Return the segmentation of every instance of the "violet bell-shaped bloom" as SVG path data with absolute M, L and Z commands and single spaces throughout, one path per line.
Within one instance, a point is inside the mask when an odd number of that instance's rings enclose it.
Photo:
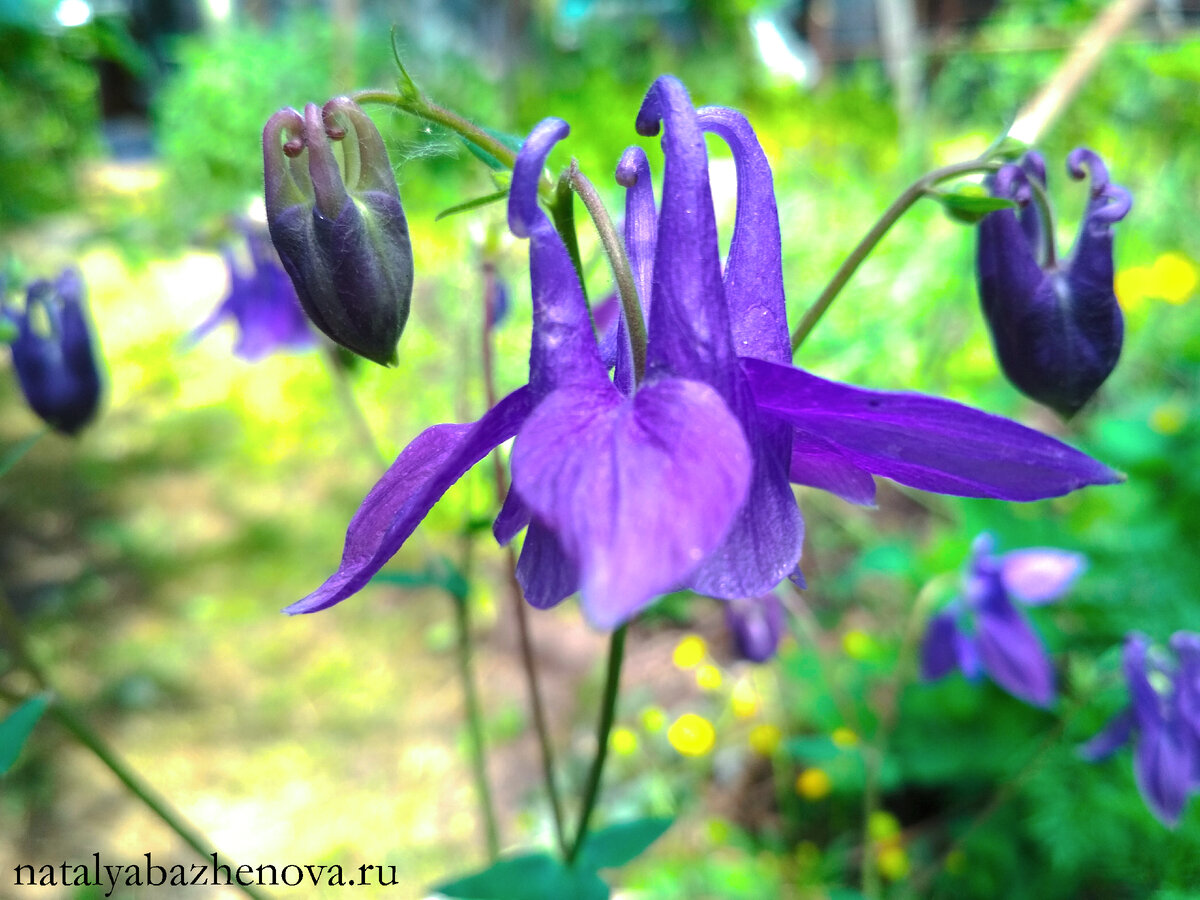
M 1074 179 L 1091 178 L 1090 198 L 1072 254 L 1061 262 L 1051 262 L 1054 235 L 1047 235 L 1034 202 L 1031 184 L 1044 188 L 1046 180 L 1044 160 L 1036 153 L 1028 153 L 1020 165 L 1003 166 L 992 181 L 993 194 L 1017 201 L 1021 212 L 1008 209 L 992 212 L 983 219 L 978 229 L 977 272 L 980 298 L 998 360 L 1007 378 L 1022 392 L 1068 419 L 1086 403 L 1116 366 L 1123 339 L 1123 320 L 1114 289 L 1112 225 L 1126 216 L 1132 206 L 1128 191 L 1111 183 L 1104 162 L 1093 151 L 1079 147 L 1068 156 L 1067 170 Z
M 52 427 L 65 434 L 73 435 L 90 422 L 98 410 L 101 387 L 95 344 L 88 321 L 82 278 L 77 270 L 68 267 L 54 282 L 39 279 L 28 286 L 24 310 L 4 309 L 3 316 L 15 324 L 17 334 L 11 345 L 12 360 L 19 384 L 32 410 Z
M 315 339 L 288 275 L 281 266 L 268 240 L 262 235 L 246 231 L 246 237 L 250 253 L 251 267 L 249 273 L 244 272 L 230 247 L 222 253 L 230 278 L 230 288 L 223 300 L 208 318 L 191 333 L 191 341 L 199 340 L 227 319 L 232 319 L 238 327 L 238 336 L 233 349 L 235 355 L 250 362 L 255 362 L 278 350 L 303 349 L 313 346 Z
M 1165 825 L 1172 827 L 1178 823 L 1190 795 L 1200 787 L 1200 634 L 1178 631 L 1169 641 L 1175 660 L 1154 653 L 1146 636 L 1134 633 L 1128 636 L 1123 649 L 1123 668 L 1130 696 L 1130 704 L 1109 722 L 1101 732 L 1079 749 L 1080 755 L 1093 763 L 1108 758 L 1135 735 L 1134 768 L 1139 791 L 1151 812 Z
M 579 281 L 561 239 L 537 203 L 537 184 L 546 156 L 569 129 L 559 120 L 546 120 L 533 130 L 518 156 L 509 197 L 509 223 L 515 235 L 529 238 L 534 319 L 529 384 L 505 398 L 474 425 L 436 425 L 414 440 L 370 493 L 349 526 L 342 564 L 329 581 L 287 611 L 308 613 L 335 604 L 361 588 L 396 551 L 444 491 L 493 447 L 516 434 L 512 458 L 513 485 L 493 529 L 502 544 L 528 526 L 517 571 L 529 603 L 545 609 L 581 589 L 584 610 L 595 625 L 608 628 L 627 620 L 660 593 L 686 586 L 724 600 L 760 596 L 797 570 L 804 528 L 788 481 L 824 488 L 857 503 L 873 503 L 875 474 L 928 491 L 1013 500 L 1043 499 L 1119 477 L 1100 463 L 1039 432 L 956 403 L 920 395 L 870 391 L 826 381 L 791 366 L 783 290 L 779 228 L 769 166 L 744 117 L 728 109 L 695 110 L 678 80 L 663 76 L 651 87 L 637 120 L 639 132 L 653 134 L 662 126 L 666 164 L 661 209 L 656 212 L 645 154 L 627 150 L 617 176 L 627 188 L 626 243 L 640 297 L 649 310 L 646 380 L 635 386 L 627 337 L 616 349 L 616 387 L 605 373 Z M 702 128 L 730 142 L 738 168 L 739 202 L 729 258 L 722 272 Z
M 739 598 L 728 601 L 725 608 L 726 624 L 732 637 L 735 649 L 740 657 L 751 662 L 762 663 L 773 657 L 786 630 L 786 613 L 782 602 L 773 591 L 756 598 Z
M 376 126 L 355 102 L 340 96 L 319 107 L 310 103 L 302 114 L 288 107 L 274 114 L 264 127 L 263 142 L 267 220 L 274 245 L 295 288 L 303 308 L 316 327 L 343 347 L 385 366 L 396 362 L 396 346 L 408 318 L 413 282 L 413 261 L 409 231 L 386 148 Z
M 704 383 L 661 374 L 626 398 L 610 382 L 602 365 L 583 292 L 562 240 L 538 204 L 537 186 L 548 153 L 569 131 L 565 122 L 550 118 L 537 125 L 524 143 L 513 171 L 508 217 L 513 234 L 529 239 L 534 322 L 529 384 L 507 396 L 474 425 L 440 425 L 426 430 L 406 448 L 368 496 L 349 526 L 341 567 L 319 589 L 286 610 L 293 613 L 321 610 L 356 592 L 395 553 L 444 491 L 497 445 L 515 435 L 512 491 L 496 523 L 497 535 L 507 539 L 529 524 L 518 568 L 529 602 L 549 606 L 578 590 L 590 621 L 606 629 L 625 621 L 657 596 L 677 586 L 719 543 L 747 495 L 751 456 L 740 426 L 715 391 Z
M 720 548 L 689 581 L 688 587 L 724 599 L 762 595 L 788 574 L 797 574 L 803 528 L 788 481 L 827 490 L 857 504 L 873 504 L 875 474 L 932 492 L 1023 501 L 1061 495 L 1086 485 L 1118 482 L 1117 473 L 1054 439 L 1010 421 L 953 402 L 917 394 L 870 391 L 821 379 L 792 366 L 782 273 L 780 230 L 770 167 L 750 125 L 739 112 L 714 106 L 694 112 L 680 83 L 665 76 L 652 87 L 639 117 L 639 132 L 654 133 L 662 113 L 666 166 L 661 209 L 656 216 L 644 153 L 631 147 L 618 169 L 618 180 L 627 187 L 626 246 L 641 298 L 649 298 L 648 373 L 665 370 L 711 383 L 738 417 L 755 455 L 750 497 Z M 703 141 L 696 138 L 696 125 L 719 135 L 731 147 L 737 171 L 738 201 L 730 250 L 722 273 Z M 630 381 L 627 342 L 617 348 L 615 381 L 623 391 Z
M 1030 548 L 995 556 L 992 536 L 985 534 L 975 538 L 961 596 L 931 618 L 922 647 L 921 668 L 924 679 L 939 679 L 957 668 L 972 681 L 986 673 L 995 683 L 1014 696 L 1036 706 L 1049 707 L 1055 699 L 1054 668 L 1038 636 L 1016 605 L 1042 605 L 1060 598 L 1087 566 L 1083 555 L 1052 548 Z

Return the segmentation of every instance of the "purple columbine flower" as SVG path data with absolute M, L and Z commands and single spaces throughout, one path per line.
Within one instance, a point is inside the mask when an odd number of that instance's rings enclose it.
M 1064 262 L 1053 262 L 1047 258 L 1053 251 L 1053 236 L 1046 233 L 1033 200 L 1033 185 L 1043 189 L 1047 180 L 1043 157 L 1029 152 L 1020 165 L 1003 166 L 993 179 L 993 194 L 1018 201 L 1020 213 L 1008 208 L 991 213 L 979 224 L 977 259 L 979 293 L 997 357 L 1008 379 L 1026 395 L 1068 417 L 1074 415 L 1102 384 L 1117 363 L 1123 339 L 1123 319 L 1114 291 L 1112 226 L 1129 212 L 1132 202 L 1128 191 L 1110 182 L 1104 162 L 1093 151 L 1079 147 L 1068 156 L 1067 170 L 1074 179 L 1091 176 L 1090 198 L 1073 252 Z
M 12 360 L 21 389 L 34 412 L 55 429 L 66 434 L 75 434 L 93 419 L 98 409 L 101 387 L 93 336 L 89 327 L 82 280 L 77 270 L 68 267 L 54 282 L 39 279 L 28 286 L 24 310 L 4 309 L 2 314 L 15 325 L 17 334 L 11 345 Z
M 245 234 L 250 249 L 251 269 L 246 274 L 238 264 L 230 247 L 223 250 L 223 256 L 230 278 L 230 290 L 214 312 L 190 335 L 193 341 L 202 338 L 225 320 L 232 319 L 237 325 L 239 333 L 233 351 L 236 356 L 253 363 L 278 350 L 307 348 L 313 346 L 315 339 L 289 278 L 281 266 L 268 240 L 263 236 L 247 230 Z
M 780 599 L 773 591 L 756 598 L 739 598 L 728 601 L 725 610 L 727 627 L 732 637 L 735 648 L 740 657 L 751 662 L 762 663 L 774 656 L 780 642 L 786 631 L 786 612 Z
M 665 168 L 660 209 L 655 209 L 646 156 L 636 149 L 625 152 L 616 175 L 627 189 L 626 246 L 641 300 L 649 310 L 646 379 L 635 385 L 628 339 L 616 348 L 614 380 L 607 378 L 579 281 L 561 239 L 537 203 L 537 185 L 548 151 L 569 131 L 565 122 L 549 118 L 534 128 L 518 155 L 510 190 L 509 223 L 515 235 L 529 238 L 534 319 L 529 384 L 505 398 L 474 425 L 437 425 L 415 438 L 367 497 L 349 526 L 342 563 L 330 580 L 286 611 L 296 613 L 326 608 L 354 593 L 394 554 L 444 491 L 496 445 L 516 435 L 512 456 L 513 486 L 493 528 L 502 544 L 528 526 L 517 572 L 529 602 L 544 609 L 579 589 L 586 614 L 600 628 L 623 623 L 664 592 L 683 586 L 726 600 L 761 596 L 798 570 L 804 526 L 789 481 L 819 487 L 861 504 L 874 502 L 873 474 L 936 492 L 1014 500 L 1042 499 L 1119 478 L 1105 466 L 1044 434 L 956 403 L 922 395 L 871 391 L 830 382 L 792 367 L 784 301 L 779 228 L 769 165 L 743 116 L 717 107 L 696 112 L 678 80 L 664 76 L 651 87 L 636 121 L 641 134 L 656 134 L 662 122 Z M 721 268 L 703 130 L 715 131 L 731 145 L 738 169 L 739 201 L 729 259 Z
M 961 596 L 931 618 L 922 648 L 921 667 L 923 677 L 930 680 L 943 677 L 957 668 L 974 681 L 986 673 L 995 683 L 1019 699 L 1040 707 L 1049 707 L 1055 699 L 1054 669 L 1038 636 L 1016 605 L 1041 605 L 1060 598 L 1087 565 L 1083 555 L 1051 548 L 1030 548 L 995 556 L 992 536 L 985 534 L 976 537 Z
M 1200 633 L 1178 632 L 1169 640 L 1175 659 L 1171 660 L 1153 652 L 1147 637 L 1134 633 L 1127 637 L 1123 652 L 1123 667 L 1131 703 L 1078 752 L 1086 759 L 1095 763 L 1111 756 L 1135 735 L 1134 768 L 1139 791 L 1151 812 L 1164 824 L 1172 827 L 1177 824 L 1190 794 L 1200 788 Z
M 308 103 L 303 114 L 289 107 L 274 114 L 264 127 L 263 144 L 267 218 L 272 240 L 305 311 L 316 327 L 341 346 L 383 365 L 396 362 L 396 347 L 409 313 L 413 281 L 413 262 L 410 237 L 396 182 L 382 137 L 368 115 L 349 98 L 338 96 L 321 107 Z

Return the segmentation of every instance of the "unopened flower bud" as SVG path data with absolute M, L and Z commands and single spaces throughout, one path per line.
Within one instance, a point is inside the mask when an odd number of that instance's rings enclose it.
M 263 143 L 267 217 L 272 241 L 311 321 L 335 342 L 384 366 L 396 362 L 396 346 L 408 317 L 413 281 L 411 242 L 396 183 L 383 141 L 371 119 L 351 100 L 340 96 L 320 107 L 308 103 L 303 115 L 291 108 L 280 110 L 265 124 Z
M 738 598 L 726 602 L 726 621 L 739 657 L 752 662 L 761 663 L 773 657 L 786 628 L 786 615 L 782 603 L 773 592 L 754 598 Z
M 24 311 L 4 309 L 0 314 L 16 327 L 17 334 L 11 345 L 13 365 L 22 391 L 33 411 L 55 429 L 66 434 L 75 434 L 94 417 L 99 405 L 101 382 L 84 304 L 84 287 L 79 272 L 66 268 L 54 282 L 39 279 L 28 286 Z
M 1030 152 L 1020 165 L 1007 165 L 998 172 L 991 187 L 995 195 L 1015 200 L 1022 210 L 1003 209 L 989 214 L 979 225 L 977 267 L 980 297 L 1000 365 L 1011 382 L 1026 395 L 1068 417 L 1074 415 L 1098 389 L 1116 365 L 1123 339 L 1123 319 L 1114 291 L 1112 225 L 1126 216 L 1132 203 L 1128 191 L 1110 183 L 1103 161 L 1092 151 L 1082 148 L 1072 151 L 1066 163 L 1072 178 L 1081 179 L 1091 174 L 1091 195 L 1072 254 L 1060 263 L 1054 259 L 1052 242 L 1033 206 L 1034 191 L 1045 185 L 1045 166 L 1039 155 Z

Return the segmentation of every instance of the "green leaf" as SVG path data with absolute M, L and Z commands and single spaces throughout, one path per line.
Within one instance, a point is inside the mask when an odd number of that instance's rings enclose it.
M 15 322 L 10 318 L 0 315 L 0 344 L 10 344 L 17 338 L 19 331 Z M 0 302 L 4 297 L 0 296 Z
M 827 737 L 799 737 L 790 739 L 785 742 L 784 747 L 789 756 L 810 763 L 823 763 L 837 758 L 844 752 Z
M 425 569 L 418 571 L 391 571 L 378 573 L 371 579 L 372 583 L 388 584 L 411 588 L 434 587 L 440 588 L 460 599 L 466 597 L 469 592 L 468 583 L 456 566 L 446 558 L 441 557 L 426 564 Z
M 991 196 L 983 186 L 967 183 L 945 192 L 932 192 L 928 195 L 938 201 L 949 216 L 956 221 L 971 225 L 976 224 L 989 213 L 1002 209 L 1017 208 L 1017 204 L 1011 199 Z
M 485 870 L 433 887 L 433 892 L 446 897 L 467 900 L 606 900 L 610 895 L 608 887 L 594 872 L 567 868 L 556 859 L 543 852 L 500 859 Z
M 509 192 L 507 188 L 449 207 L 437 214 L 434 221 L 439 221 L 450 216 L 475 209 L 506 199 Z
M 471 153 L 491 169 L 496 170 L 508 170 L 508 166 L 500 162 L 496 157 L 464 138 L 464 142 Z M 522 138 L 484 127 L 484 131 L 514 153 L 519 152 L 523 142 Z
M 25 743 L 33 729 L 49 705 L 50 699 L 49 694 L 39 694 L 25 701 L 8 715 L 0 724 L 0 775 L 7 773 L 16 762 Z
M 34 445 L 46 432 L 40 431 L 23 439 L 5 451 L 0 457 L 0 476 L 5 475 Z
M 618 868 L 628 864 L 640 855 L 670 828 L 675 819 L 667 817 L 648 817 L 619 823 L 588 834 L 576 864 L 580 868 L 594 871 L 603 868 Z

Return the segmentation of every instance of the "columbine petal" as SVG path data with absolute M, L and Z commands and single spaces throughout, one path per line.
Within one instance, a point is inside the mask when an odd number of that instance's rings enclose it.
M 1004 554 L 1000 559 L 1000 576 L 1007 591 L 1013 596 L 1027 604 L 1037 605 L 1049 602 L 1060 597 L 1086 568 L 1087 560 L 1082 554 L 1051 548 L 1029 548 Z
M 530 387 L 539 398 L 564 385 L 577 383 L 594 384 L 607 381 L 606 371 L 601 362 L 588 308 L 576 272 L 560 236 L 538 203 L 538 186 L 547 156 L 555 144 L 569 133 L 569 125 L 560 119 L 548 118 L 539 123 L 527 137 L 515 162 L 509 196 L 508 221 L 513 235 L 530 239 L 530 274 L 534 322 L 530 362 Z
M 680 379 L 664 379 L 640 388 L 632 398 L 623 399 L 613 387 L 563 389 L 549 396 L 530 417 L 514 445 L 512 464 L 514 484 L 539 520 L 554 531 L 568 557 L 578 562 L 584 610 L 597 627 L 612 628 L 632 616 L 658 594 L 678 586 L 720 542 L 746 496 L 750 472 L 750 452 L 741 428 L 718 395 L 706 385 Z
M 751 662 L 762 663 L 774 656 L 786 628 L 786 614 L 780 599 L 773 592 L 754 598 L 740 598 L 726 602 L 726 623 L 732 635 L 738 655 Z
M 950 401 L 919 394 L 868 390 L 821 379 L 799 369 L 749 359 L 741 361 L 759 407 L 793 424 L 800 430 L 833 442 L 857 466 L 909 486 L 939 493 L 1023 501 L 1056 497 L 1091 484 L 1117 483 L 1121 476 L 1099 462 L 1050 437 L 1006 419 Z
M 866 506 L 875 506 L 875 483 L 871 474 L 855 464 L 833 444 L 815 435 L 805 432 L 796 431 L 793 435 L 789 479 L 794 483 L 816 488 L 832 493 L 851 503 Z
M 285 609 L 288 614 L 311 613 L 330 607 L 360 590 L 399 549 L 441 496 L 469 469 L 502 442 L 514 436 L 534 405 L 527 386 L 508 395 L 476 423 L 436 425 L 424 431 L 406 447 L 370 492 L 349 524 L 340 568 L 318 589 Z
M 1079 747 L 1077 753 L 1088 762 L 1100 762 L 1112 755 L 1130 741 L 1135 723 L 1132 708 L 1127 708 L 1110 720 L 1101 731 L 1090 740 Z
M 546 609 L 556 605 L 578 589 L 581 580 L 578 566 L 565 552 L 552 531 L 536 520 L 530 523 L 516 568 L 516 574 L 526 601 L 535 608 Z
M 959 633 L 956 610 L 948 608 L 934 615 L 929 621 L 921 649 L 921 676 L 927 680 L 934 680 L 944 677 L 958 667 L 959 656 L 957 646 Z
M 665 166 L 649 320 L 648 377 L 670 375 L 702 381 L 715 387 L 741 424 L 754 455 L 752 482 L 747 500 L 721 546 L 706 559 L 689 584 L 695 591 L 723 599 L 763 595 L 796 569 L 803 543 L 803 524 L 788 482 L 791 429 L 760 416 L 736 361 L 720 263 L 704 139 L 698 116 L 680 82 L 666 75 L 651 86 L 636 120 L 639 133 L 656 135 L 662 119 Z M 764 247 L 749 234 L 739 240 L 743 291 L 752 290 L 754 281 L 743 269 Z M 739 210 L 739 228 L 762 228 L 746 212 Z M 738 162 L 745 162 L 750 150 L 739 145 Z M 761 178 L 753 178 L 756 190 L 762 190 Z
M 1192 774 L 1192 743 L 1187 740 L 1176 723 L 1170 723 L 1162 727 L 1142 730 L 1138 738 L 1134 754 L 1135 775 L 1141 794 L 1155 816 L 1166 825 L 1173 826 L 1177 824 L 1189 796 Z
M 770 166 L 752 128 L 742 113 L 723 107 L 704 107 L 697 112 L 701 127 L 720 136 L 729 146 L 735 161 L 737 181 L 737 203 L 734 230 L 724 274 L 724 284 L 735 351 L 741 356 L 751 356 L 777 363 L 790 364 L 792 358 L 783 281 L 780 229 Z
M 981 661 L 989 676 L 1000 686 L 1018 698 L 1035 705 L 1046 707 L 1053 703 L 1055 696 L 1053 667 L 1036 633 L 1007 596 L 997 574 L 993 575 L 984 589 L 986 593 L 977 606 L 977 643 Z

